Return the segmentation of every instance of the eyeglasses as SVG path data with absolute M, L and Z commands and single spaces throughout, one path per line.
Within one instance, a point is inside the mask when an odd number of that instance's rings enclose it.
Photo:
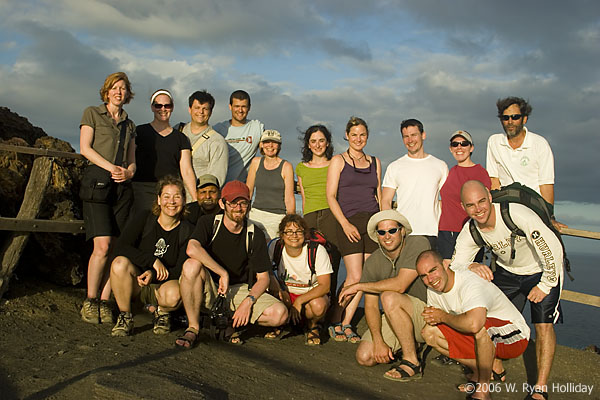
M 248 207 L 250 203 L 247 201 L 242 200 L 235 203 L 230 202 L 226 201 L 226 203 L 229 207 L 234 208 L 239 208 L 237 207 L 246 208 Z
M 173 109 L 173 103 L 164 104 L 156 103 L 152 103 L 153 107 L 157 109 L 162 109 L 163 107 L 168 110 L 171 109 Z
M 295 231 L 289 230 L 287 230 L 283 232 L 283 234 L 289 237 L 294 236 L 303 236 L 304 232 L 304 230 L 299 230 Z
M 388 233 L 391 235 L 393 235 L 398 232 L 401 228 L 395 227 L 397 228 L 392 228 L 388 230 L 379 230 L 381 229 L 376 230 L 377 234 L 380 236 L 385 236 L 386 233 Z
M 472 144 L 471 143 L 467 141 L 464 141 L 460 142 L 451 142 L 451 147 L 460 147 L 458 146 L 464 147 L 468 147 Z
M 513 114 L 511 115 L 504 115 L 500 116 L 500 119 L 503 121 L 507 121 L 510 119 L 515 120 L 513 121 L 521 119 L 524 116 L 521 114 Z

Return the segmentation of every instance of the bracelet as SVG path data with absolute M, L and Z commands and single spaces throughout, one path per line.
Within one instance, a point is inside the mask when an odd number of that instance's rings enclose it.
M 252 294 L 251 296 L 250 294 L 246 296 L 246 298 L 250 298 L 252 305 L 254 305 L 256 301 L 256 299 Z

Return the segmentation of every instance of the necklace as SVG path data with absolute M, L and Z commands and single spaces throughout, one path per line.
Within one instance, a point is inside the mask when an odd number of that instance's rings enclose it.
M 349 150 L 347 150 L 347 153 L 350 159 L 355 162 L 358 161 L 359 161 L 364 158 L 366 157 L 364 156 L 366 156 L 364 152 L 360 152 L 362 153 L 362 156 L 358 158 L 356 158 L 352 157 L 350 153 L 349 154 Z

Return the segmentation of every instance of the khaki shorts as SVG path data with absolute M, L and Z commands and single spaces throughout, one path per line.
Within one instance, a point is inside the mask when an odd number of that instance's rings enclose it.
M 230 285 L 226 298 L 231 311 L 235 311 L 244 299 L 248 296 L 249 292 L 248 284 L 238 284 L 236 285 Z M 257 300 L 252 309 L 252 312 L 250 318 L 250 323 L 255 323 L 265 310 L 275 304 L 280 303 L 280 301 L 267 293 L 263 293 Z M 200 309 L 205 312 L 209 312 L 218 293 L 218 288 L 212 279 L 208 278 L 205 282 L 204 289 L 204 299 Z
M 416 342 L 421 343 L 425 342 L 421 335 L 421 331 L 425 325 L 424 319 L 421 314 L 426 306 L 426 303 L 417 298 L 410 295 L 407 295 L 411 301 L 413 310 L 411 317 L 413 324 L 414 337 Z M 394 333 L 387 320 L 385 314 L 382 314 L 382 322 L 381 329 L 383 338 L 386 344 L 395 352 L 401 348 L 400 343 Z M 371 331 L 368 329 L 362 336 L 362 341 L 372 342 L 372 338 Z

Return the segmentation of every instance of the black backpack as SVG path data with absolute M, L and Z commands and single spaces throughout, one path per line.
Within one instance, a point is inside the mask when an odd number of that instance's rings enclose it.
M 544 223 L 556 236 L 561 244 L 563 251 L 565 269 L 571 281 L 575 280 L 571 274 L 570 262 L 567 257 L 566 250 L 559 231 L 554 226 L 552 222 L 554 218 L 554 209 L 553 205 L 545 201 L 541 195 L 534 190 L 517 182 L 515 182 L 496 190 L 491 191 L 492 197 L 492 203 L 500 203 L 500 213 L 503 220 L 506 225 L 511 232 L 510 242 L 511 246 L 511 260 L 515 259 L 516 253 L 514 246 L 516 236 L 526 237 L 525 233 L 515 224 L 510 215 L 509 208 L 509 203 L 516 203 L 524 205 L 536 213 Z M 490 246 L 485 242 L 476 226 L 475 222 L 472 218 L 469 222 L 469 229 L 474 242 L 480 247 L 486 247 L 491 251 Z M 495 264 L 495 254 L 491 262 Z

